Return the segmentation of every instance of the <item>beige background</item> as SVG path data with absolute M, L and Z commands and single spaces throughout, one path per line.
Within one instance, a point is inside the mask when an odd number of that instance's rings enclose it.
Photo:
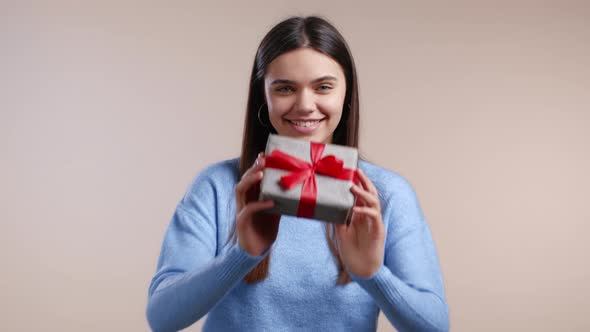
M 144 313 L 148 284 L 153 274 L 163 235 L 177 203 L 195 174 L 210 163 L 239 155 L 248 78 L 257 44 L 269 28 L 290 14 L 321 14 L 333 21 L 347 39 L 357 62 L 361 88 L 361 151 L 372 161 L 401 173 L 413 184 L 434 235 L 444 275 L 453 331 L 590 331 L 590 270 L 588 255 L 590 176 L 590 8 L 588 1 L 465 1 L 343 3 L 339 1 L 208 3 L 196 1 L 158 2 L 105 1 L 83 2 L 2 2 L 0 6 L 0 246 L 1 264 L 0 331 L 148 331 Z M 380 331 L 394 330 L 381 316 Z

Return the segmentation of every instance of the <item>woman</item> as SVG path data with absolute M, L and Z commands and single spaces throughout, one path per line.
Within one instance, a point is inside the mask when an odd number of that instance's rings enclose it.
M 257 193 L 264 167 L 264 151 L 268 134 L 273 133 L 311 141 L 358 147 L 359 108 L 357 79 L 353 59 L 343 38 L 332 25 L 318 17 L 293 17 L 278 24 L 264 37 L 257 51 L 251 77 L 241 157 L 213 164 L 198 175 L 178 205 L 165 236 L 156 273 L 149 288 L 147 316 L 151 328 L 156 331 L 175 331 L 189 326 L 208 313 L 203 331 L 375 331 L 379 309 L 399 331 L 448 331 L 448 312 L 436 249 L 413 189 L 400 175 L 362 160 L 359 164 L 359 184 L 350 188 L 356 198 L 350 225 L 335 225 L 287 216 L 274 216 L 263 212 L 273 205 L 272 201 L 257 202 Z

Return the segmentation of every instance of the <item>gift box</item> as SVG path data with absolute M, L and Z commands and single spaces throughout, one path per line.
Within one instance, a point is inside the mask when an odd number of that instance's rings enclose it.
M 356 170 L 358 166 L 358 149 L 340 145 L 317 143 L 289 137 L 270 134 L 268 138 L 265 153 L 265 164 L 264 175 L 260 185 L 260 200 L 272 199 L 275 203 L 273 207 L 266 210 L 268 213 L 289 215 L 303 218 L 314 219 L 334 223 L 347 223 L 355 198 L 350 189 L 356 178 Z

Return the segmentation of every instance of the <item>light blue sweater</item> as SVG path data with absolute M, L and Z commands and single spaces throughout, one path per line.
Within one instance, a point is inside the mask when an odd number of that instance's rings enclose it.
M 177 207 L 165 235 L 156 271 L 148 290 L 147 320 L 154 331 L 176 331 L 189 326 L 208 314 L 202 331 L 376 331 L 379 309 L 399 331 L 447 331 L 449 327 L 448 310 L 436 249 L 413 188 L 401 175 L 363 161 L 359 164 L 378 189 L 386 231 L 384 263 L 374 275 L 368 278 L 351 275 L 354 281 L 346 285 L 336 285 L 337 266 L 327 243 L 324 222 L 287 216 L 282 216 L 277 240 L 269 250 L 259 257 L 250 256 L 235 243 L 228 240 L 236 215 L 234 188 L 239 179 L 238 158 L 211 165 L 197 175 Z M 269 276 L 262 282 L 250 285 L 242 279 L 269 251 L 272 252 Z

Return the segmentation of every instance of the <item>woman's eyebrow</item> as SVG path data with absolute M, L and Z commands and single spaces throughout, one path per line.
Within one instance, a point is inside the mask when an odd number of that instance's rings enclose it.
M 322 81 L 337 81 L 337 78 L 333 76 L 329 75 L 328 75 L 318 78 L 314 79 L 311 83 L 316 83 Z M 272 82 L 271 85 L 282 84 L 296 84 L 296 82 L 291 80 L 281 79 L 277 79 Z

